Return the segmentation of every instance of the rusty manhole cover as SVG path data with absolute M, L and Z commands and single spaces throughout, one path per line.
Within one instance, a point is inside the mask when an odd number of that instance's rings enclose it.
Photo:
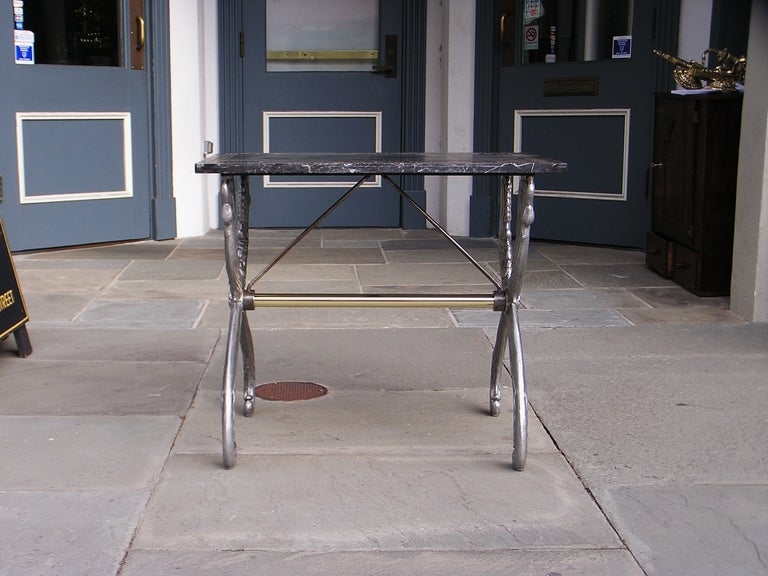
M 318 384 L 309 382 L 299 382 L 285 381 L 260 385 L 255 388 L 255 396 L 266 400 L 277 401 L 291 401 L 311 399 L 323 396 L 328 392 L 327 388 Z

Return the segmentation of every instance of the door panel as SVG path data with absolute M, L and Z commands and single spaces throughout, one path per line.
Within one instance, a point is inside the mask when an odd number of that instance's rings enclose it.
M 643 246 L 650 219 L 650 205 L 647 189 L 647 171 L 650 160 L 650 142 L 652 133 L 653 83 L 652 27 L 653 3 L 628 2 L 629 12 L 618 9 L 622 2 L 610 3 L 610 15 L 595 2 L 555 0 L 529 1 L 518 0 L 501 3 L 500 20 L 504 18 L 499 96 L 501 149 L 539 154 L 568 162 L 569 172 L 556 178 L 537 178 L 536 223 L 532 230 L 535 238 L 639 247 Z M 616 57 L 611 58 L 614 36 L 631 36 L 631 58 L 623 57 L 624 42 L 617 44 Z M 622 32 L 615 23 L 625 22 L 628 28 Z M 595 11 L 590 19 L 588 6 Z
M 267 3 L 282 4 L 287 0 L 261 0 L 243 2 L 244 147 L 246 151 L 298 152 L 315 151 L 344 152 L 399 151 L 401 122 L 401 75 L 398 69 L 401 55 L 392 54 L 392 38 L 401 35 L 401 1 L 380 2 L 374 50 L 362 49 L 360 42 L 349 44 L 350 53 L 313 44 L 316 40 L 305 40 L 304 45 L 281 45 L 268 52 L 265 32 L 267 24 Z M 311 177 L 282 180 L 253 177 L 250 182 L 252 199 L 251 225 L 257 227 L 291 227 L 308 225 L 346 191 L 351 182 L 335 182 Z M 330 226 L 400 226 L 400 199 L 393 190 L 383 189 L 378 181 L 356 191 L 323 225 Z M 305 27 L 313 34 L 333 37 L 335 28 L 343 18 L 337 17 L 314 25 L 310 22 L 292 23 L 300 30 Z M 385 50 L 388 45 L 395 65 L 394 73 L 371 73 L 374 66 L 385 61 Z
M 150 237 L 148 98 L 147 74 L 143 69 L 131 70 L 130 53 L 133 49 L 129 17 L 119 17 L 119 47 L 108 48 L 110 40 L 83 34 L 80 42 L 54 41 L 50 27 L 40 19 L 30 19 L 23 24 L 34 29 L 36 44 L 40 45 L 39 59 L 32 65 L 15 64 L 9 52 L 0 57 L 0 73 L 9 80 L 0 93 L 0 173 L 3 177 L 4 193 L 0 206 L 13 251 Z M 85 30 L 72 2 L 51 3 L 67 12 L 61 21 L 76 30 Z M 0 28 L 0 44 L 14 43 L 8 28 Z M 128 1 L 118 3 L 119 14 L 128 14 Z

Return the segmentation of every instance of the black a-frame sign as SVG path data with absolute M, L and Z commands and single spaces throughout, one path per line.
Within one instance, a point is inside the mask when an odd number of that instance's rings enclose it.
M 21 291 L 19 285 L 9 247 L 6 239 L 5 231 L 0 217 L 0 340 L 4 339 L 13 332 L 16 341 L 18 354 L 22 357 L 29 356 L 33 351 L 26 327 L 26 324 L 29 320 Z

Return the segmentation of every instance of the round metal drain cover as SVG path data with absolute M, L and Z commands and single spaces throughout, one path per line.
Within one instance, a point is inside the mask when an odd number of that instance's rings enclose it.
M 297 382 L 288 381 L 284 382 L 278 382 L 260 385 L 256 387 L 254 392 L 257 397 L 267 400 L 276 401 L 292 401 L 312 399 L 323 396 L 328 392 L 327 388 L 318 384 L 309 382 Z

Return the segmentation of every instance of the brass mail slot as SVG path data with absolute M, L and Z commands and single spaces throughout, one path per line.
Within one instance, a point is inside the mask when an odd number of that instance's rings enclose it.
M 548 79 L 544 80 L 543 87 L 543 96 L 594 96 L 598 95 L 598 77 L 580 77 L 578 78 L 570 78 Z

